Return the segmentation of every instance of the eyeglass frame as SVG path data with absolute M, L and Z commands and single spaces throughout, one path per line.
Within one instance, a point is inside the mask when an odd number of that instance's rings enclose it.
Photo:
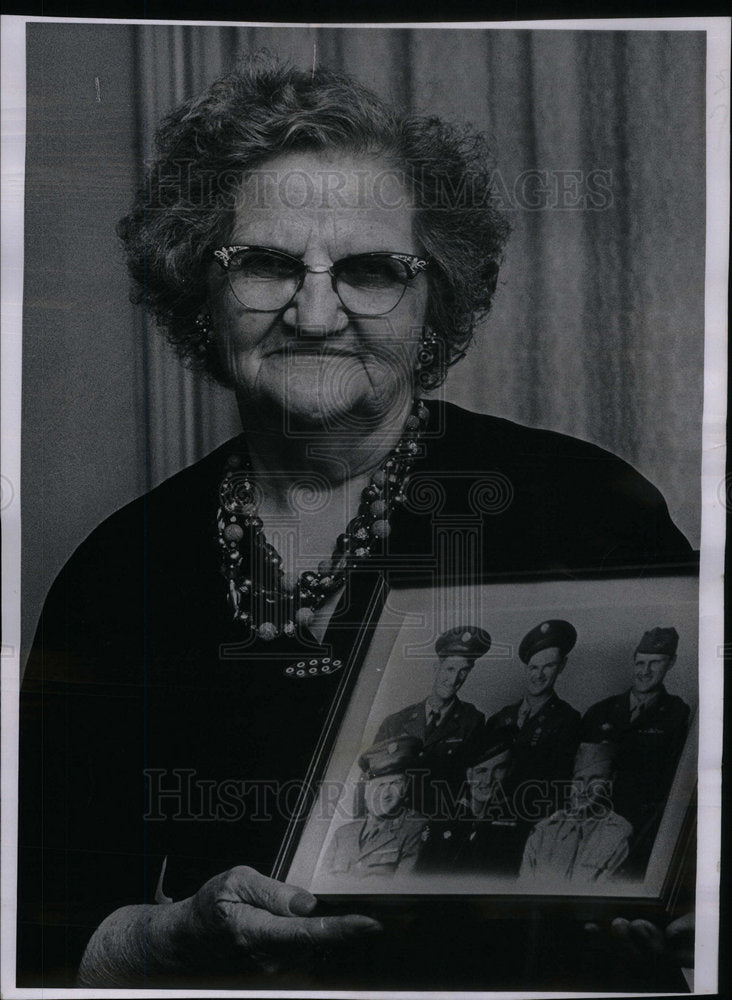
M 283 311 L 288 308 L 302 288 L 307 274 L 329 274 L 333 290 L 346 312 L 352 315 L 361 315 L 375 318 L 389 314 L 399 305 L 406 291 L 409 282 L 425 271 L 431 262 L 430 258 L 422 258 L 417 255 L 386 251 L 379 251 L 349 255 L 334 262 L 329 266 L 309 266 L 298 258 L 283 251 L 260 245 L 233 245 L 221 247 L 211 253 L 224 272 L 228 274 L 233 257 L 238 253 L 246 251 L 263 251 L 297 264 L 301 271 L 297 285 L 292 295 L 284 304 L 273 309 L 259 309 L 240 303 L 252 312 L 265 313 L 275 313 Z M 353 259 L 382 258 L 396 259 L 406 265 L 408 273 L 401 294 L 395 304 L 384 312 L 363 314 L 351 310 L 343 301 L 337 287 L 337 274 L 333 271 L 340 264 Z

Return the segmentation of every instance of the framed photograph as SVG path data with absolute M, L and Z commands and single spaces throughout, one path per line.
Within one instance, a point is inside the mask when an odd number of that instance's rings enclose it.
M 644 912 L 669 909 L 693 833 L 698 741 L 698 580 L 694 574 L 643 579 L 616 578 L 391 590 L 350 698 L 313 763 L 307 813 L 294 824 L 277 872 L 322 897 L 455 896 L 486 897 L 494 908 L 501 900 L 513 909 L 554 902 L 589 914 L 606 911 L 609 899 L 627 914 L 637 903 Z M 444 714 L 435 726 L 429 720 L 433 706 Z

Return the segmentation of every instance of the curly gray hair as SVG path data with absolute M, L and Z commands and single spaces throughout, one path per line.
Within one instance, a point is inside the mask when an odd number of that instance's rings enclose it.
M 151 165 L 131 212 L 120 221 L 118 231 L 126 250 L 129 270 L 138 287 L 134 298 L 150 310 L 182 358 L 224 384 L 230 383 L 196 320 L 206 300 L 206 274 L 213 249 L 228 242 L 233 217 L 232 188 L 246 174 L 275 157 L 291 151 L 337 150 L 386 160 L 404 179 L 415 213 L 415 234 L 433 263 L 428 271 L 427 325 L 439 344 L 433 363 L 422 374 L 423 387 L 431 388 L 443 381 L 448 366 L 462 356 L 472 337 L 475 324 L 490 308 L 509 225 L 492 197 L 490 154 L 483 134 L 444 122 L 437 117 L 402 114 L 350 78 L 321 68 L 305 73 L 262 52 L 243 61 L 237 69 L 212 84 L 202 96 L 184 103 L 164 119 L 157 136 L 158 159 Z

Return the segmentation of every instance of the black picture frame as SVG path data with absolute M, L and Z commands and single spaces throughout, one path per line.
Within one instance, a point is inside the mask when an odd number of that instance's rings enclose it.
M 435 594 L 440 588 L 424 586 L 426 580 L 402 577 L 398 589 L 383 582 L 376 588 L 366 623 L 357 638 L 318 748 L 313 756 L 300 801 L 274 867 L 273 876 L 309 888 L 330 908 L 372 913 L 441 910 L 452 904 L 469 905 L 479 917 L 525 917 L 537 912 L 570 914 L 575 920 L 606 921 L 620 915 L 667 921 L 687 905 L 693 889 L 697 818 L 696 799 L 698 737 L 697 688 L 698 684 L 697 641 L 698 589 L 696 567 L 688 566 L 648 577 L 592 573 L 570 580 L 553 577 L 496 580 L 475 584 L 444 584 L 442 591 L 463 594 L 470 590 L 501 599 L 512 593 L 545 595 L 545 599 L 526 601 L 532 610 L 567 609 L 567 594 L 595 593 L 595 603 L 574 613 L 579 620 L 599 616 L 606 593 L 628 594 L 628 605 L 609 611 L 606 631 L 611 631 L 619 616 L 628 618 L 628 627 L 640 623 L 648 610 L 631 599 L 643 592 L 657 608 L 663 592 L 669 593 L 668 612 L 662 621 L 648 621 L 648 628 L 678 620 L 682 591 L 688 596 L 681 633 L 686 663 L 682 677 L 676 677 L 685 696 L 693 702 L 686 735 L 643 879 L 619 878 L 601 887 L 551 884 L 532 890 L 518 881 L 479 880 L 471 875 L 459 880 L 419 876 L 325 886 L 312 855 L 315 810 L 323 803 L 323 789 L 349 754 L 355 762 L 354 746 L 362 753 L 369 741 L 367 719 L 373 714 L 379 690 L 388 682 L 405 628 L 404 605 L 421 593 L 444 623 L 451 613 Z M 516 658 L 516 650 L 502 640 L 506 633 L 500 630 L 493 643 L 493 665 L 503 666 Z M 527 629 L 535 617 L 527 607 L 502 612 L 504 618 L 523 619 Z M 331 834 L 332 814 L 323 817 L 319 831 L 328 828 L 317 849 L 320 857 Z M 630 657 L 641 633 L 630 632 L 617 643 L 625 642 Z M 592 698 L 592 685 L 585 680 L 583 699 Z M 605 678 L 596 693 L 606 694 L 610 680 Z M 343 797 L 351 792 L 348 777 L 343 783 Z M 423 622 L 425 628 L 434 641 L 434 627 Z M 365 720 L 359 737 L 355 718 Z M 416 881 L 425 878 L 431 884 L 417 888 Z M 310 873 L 303 857 L 311 856 Z M 477 624 L 491 629 L 487 618 Z M 326 791 L 333 805 L 333 786 Z

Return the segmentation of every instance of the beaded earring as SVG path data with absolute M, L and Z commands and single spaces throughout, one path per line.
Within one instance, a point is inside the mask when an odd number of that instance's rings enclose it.
M 423 328 L 421 343 L 417 356 L 417 365 L 418 377 L 421 387 L 426 390 L 434 388 L 443 382 L 444 375 L 444 360 L 442 354 L 442 344 L 436 334 L 429 327 Z
M 195 325 L 203 340 L 203 345 L 205 349 L 212 344 L 214 337 L 213 331 L 211 327 L 211 318 L 209 314 L 203 312 L 198 314 L 195 320 Z

